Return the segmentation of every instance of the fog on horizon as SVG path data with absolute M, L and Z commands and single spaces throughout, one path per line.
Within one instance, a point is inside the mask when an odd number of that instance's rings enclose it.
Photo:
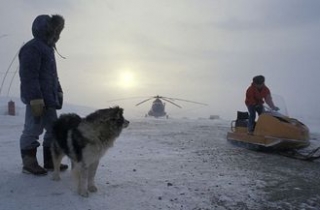
M 151 101 L 140 106 L 134 106 L 149 97 L 158 95 L 201 102 L 209 105 L 205 107 L 177 101 L 182 110 L 167 103 L 167 112 L 174 116 L 189 116 L 208 117 L 215 114 L 228 119 L 235 115 L 237 110 L 246 110 L 244 103 L 245 91 L 250 84 L 253 76 L 261 74 L 266 77 L 266 84 L 276 96 L 280 96 L 285 101 L 290 116 L 320 117 L 319 103 L 320 53 L 320 2 L 316 0 L 303 1 L 299 0 L 241 0 L 237 1 L 227 0 L 214 1 L 208 0 L 199 1 L 185 0 L 170 1 L 142 0 L 129 1 L 125 0 L 65 1 L 44 2 L 39 0 L 30 1 L 14 0 L 9 2 L 1 1 L 0 59 L 1 63 L 0 75 L 3 83 L 0 96 L 19 97 L 18 60 L 14 57 L 22 45 L 32 38 L 31 23 L 38 14 L 61 14 L 65 19 L 66 23 L 57 46 L 58 51 L 65 59 L 56 54 L 59 76 L 64 92 L 65 103 L 74 104 L 98 108 L 111 106 L 115 104 L 122 106 L 130 114 L 136 116 L 145 114 L 151 107 Z

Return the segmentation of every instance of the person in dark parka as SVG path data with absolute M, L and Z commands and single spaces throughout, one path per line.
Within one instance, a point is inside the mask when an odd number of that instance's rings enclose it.
M 30 173 L 36 175 L 46 175 L 48 170 L 52 170 L 53 166 L 50 148 L 52 137 L 52 124 L 57 118 L 57 109 L 62 109 L 63 93 L 58 77 L 54 52 L 57 42 L 64 27 L 64 18 L 59 15 L 39 15 L 34 20 L 32 26 L 32 33 L 34 38 L 22 46 L 19 53 L 19 68 L 21 99 L 26 106 L 25 121 L 24 128 L 20 140 L 20 147 L 24 173 Z M 44 131 L 43 148 L 44 168 L 39 165 L 36 157 L 37 149 L 40 145 L 38 141 L 40 136 Z M 66 165 L 62 165 L 60 170 L 65 170 L 69 167 Z

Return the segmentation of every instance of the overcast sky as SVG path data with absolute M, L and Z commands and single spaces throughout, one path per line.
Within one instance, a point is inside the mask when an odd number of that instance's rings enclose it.
M 161 0 L 57 0 L 53 1 L 33 0 L 1 0 L 0 62 L 1 80 L 22 43 L 31 39 L 31 23 L 38 14 L 61 14 L 65 19 L 66 23 L 57 46 L 59 53 L 68 59 L 64 59 L 56 55 L 60 80 L 64 90 L 65 102 L 99 108 L 118 104 L 130 112 L 140 114 L 149 110 L 151 102 L 135 108 L 135 104 L 149 96 L 159 95 L 197 101 L 209 104 L 206 108 L 177 102 L 186 110 L 167 105 L 167 112 L 186 114 L 190 111 L 205 117 L 214 114 L 225 116 L 235 116 L 236 110 L 246 110 L 244 103 L 245 92 L 255 75 L 263 74 L 266 78 L 266 84 L 273 93 L 284 97 L 290 115 L 308 115 L 319 116 L 320 86 L 320 0 Z M 8 87 L 18 66 L 17 58 L 12 64 L 1 91 L 2 96 L 8 95 Z M 9 96 L 19 96 L 19 77 L 15 74 Z M 109 103 L 110 100 L 140 96 L 140 98 Z

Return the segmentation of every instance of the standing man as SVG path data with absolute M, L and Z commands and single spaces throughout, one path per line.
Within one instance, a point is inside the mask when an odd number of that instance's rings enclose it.
M 46 175 L 48 170 L 52 170 L 53 166 L 50 148 L 52 139 L 52 124 L 57 118 L 57 109 L 62 109 L 63 94 L 58 77 L 54 52 L 57 42 L 64 27 L 64 18 L 59 15 L 39 15 L 34 20 L 32 26 L 32 33 L 34 38 L 29 41 L 20 49 L 19 56 L 19 60 L 20 68 L 19 68 L 21 99 L 26 106 L 25 121 L 24 128 L 20 140 L 20 146 L 23 165 L 22 172 L 37 175 Z M 44 168 L 39 165 L 37 159 L 37 148 L 41 145 L 38 141 L 40 135 L 45 131 L 43 142 L 43 150 Z M 66 165 L 62 165 L 60 170 L 65 170 L 69 167 Z
M 265 78 L 263 75 L 259 75 L 254 77 L 250 87 L 247 89 L 246 94 L 245 104 L 246 104 L 249 114 L 248 127 L 248 132 L 249 134 L 253 134 L 256 115 L 256 111 L 257 112 L 259 116 L 264 110 L 263 104 L 266 102 L 270 108 L 278 112 L 279 108 L 275 106 L 272 100 L 271 93 L 269 89 L 265 84 Z

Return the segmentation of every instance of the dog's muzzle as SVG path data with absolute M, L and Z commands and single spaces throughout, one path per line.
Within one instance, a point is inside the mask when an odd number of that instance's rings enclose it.
M 129 126 L 130 122 L 128 120 L 124 120 L 123 127 L 123 128 L 127 128 Z

